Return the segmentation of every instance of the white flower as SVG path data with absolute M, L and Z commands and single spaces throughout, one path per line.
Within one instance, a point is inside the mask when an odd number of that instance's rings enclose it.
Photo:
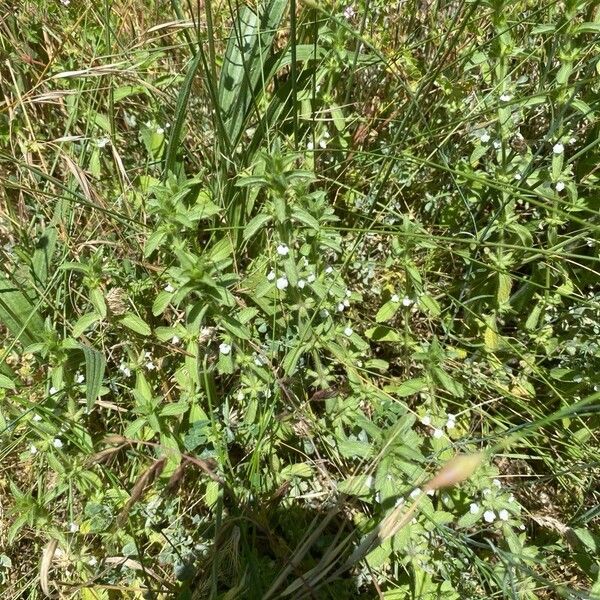
M 444 434 L 442 430 L 440 429 L 435 428 L 433 432 L 433 437 L 436 439 L 442 438 Z
M 338 304 L 337 307 L 338 312 L 343 312 L 345 308 L 345 304 L 342 302 Z
M 319 311 L 319 315 L 321 318 L 325 318 L 328 317 L 330 313 L 329 312 L 327 309 L 322 309 Z
M 522 175 L 519 173 L 515 173 L 514 178 L 516 180 L 520 180 L 522 179 Z
M 315 275 L 311 273 L 311 274 L 308 275 L 307 280 L 308 283 L 313 283 L 315 280 L 316 279 Z
M 564 151 L 564 146 L 562 143 L 558 142 L 553 147 L 553 153 L 559 155 L 563 153 Z
M 298 288 L 303 289 L 305 287 L 306 283 L 307 282 L 303 279 L 299 279 L 297 284 Z
M 561 181 L 560 181 L 556 183 L 555 188 L 557 192 L 559 192 L 563 191 L 565 187 L 565 183 Z
M 492 523 L 496 518 L 494 511 L 490 510 L 488 510 L 484 512 L 483 516 L 484 520 L 488 523 Z
M 423 425 L 428 426 L 431 424 L 431 419 L 429 415 L 424 415 L 420 420 L 420 421 Z
M 399 303 L 400 301 L 400 299 L 398 294 L 393 294 L 390 299 L 392 301 L 390 302 Z
M 148 361 L 147 361 L 145 365 L 146 369 L 151 371 L 156 369 L 156 367 L 154 363 L 150 360 Z
M 223 342 L 219 346 L 219 352 L 222 354 L 226 355 L 230 354 L 231 350 L 231 345 L 228 344 Z
M 174 335 L 171 340 L 171 343 L 174 345 L 178 345 L 180 342 L 180 338 L 176 335 Z
M 160 135 L 164 134 L 164 129 L 162 127 L 158 127 L 156 128 L 156 132 L 159 136 Z
M 289 283 L 287 277 L 283 276 L 279 278 L 278 278 L 276 282 L 276 287 L 280 290 L 285 290 L 288 286 Z
M 49 394 L 52 395 L 56 394 L 58 391 L 56 387 L 52 386 L 49 390 Z
M 96 145 L 98 148 L 102 148 L 106 147 L 109 143 L 110 142 L 109 138 L 105 137 L 102 137 L 96 141 Z
M 509 512 L 505 509 L 503 509 L 499 511 L 498 515 L 500 519 L 500 520 L 504 521 L 508 521 L 508 520 L 510 516 Z
M 410 497 L 414 499 L 421 495 L 422 494 L 422 490 L 421 489 L 417 487 L 410 493 Z
M 404 307 L 408 307 L 412 305 L 414 301 L 407 297 L 404 297 L 402 300 L 402 304 Z
M 38 414 L 36 414 L 33 416 L 33 420 L 37 422 L 40 422 L 42 420 L 42 416 Z
M 129 367 L 124 363 L 121 363 L 119 367 L 119 369 L 126 377 L 130 377 L 131 375 L 131 371 Z
M 75 377 L 75 383 L 80 384 L 84 382 L 85 380 L 85 378 L 83 374 L 79 373 L 77 373 Z
M 63 443 L 60 438 L 54 438 L 53 442 L 52 443 L 55 448 L 59 449 L 63 447 Z
M 515 498 L 513 494 L 510 494 L 508 498 L 508 502 L 513 503 L 515 500 Z
M 96 558 L 92 556 L 88 561 L 88 565 L 93 566 L 95 566 L 97 564 L 97 560 Z
M 506 92 L 505 92 L 500 96 L 500 100 L 503 102 L 507 102 L 511 100 L 512 99 L 512 95 Z
M 69 6 L 70 2 L 70 0 L 60 0 L 61 3 L 65 6 Z
M 268 273 L 267 278 L 268 281 L 273 281 L 276 277 L 276 275 L 274 271 L 272 270 Z
M 31 445 L 29 449 L 29 450 L 32 455 L 35 455 L 38 451 L 35 445 Z
M 453 429 L 456 427 L 456 423 L 454 419 L 449 417 L 446 423 L 446 427 L 448 430 Z
M 500 149 L 501 147 L 501 142 L 499 140 L 495 140 L 493 143 L 494 150 L 495 149 Z
M 345 295 L 348 298 L 350 298 L 352 294 L 351 290 L 347 289 L 346 288 Z
M 486 497 L 490 495 L 491 493 L 491 489 L 487 488 L 482 491 L 483 496 Z
M 281 244 L 277 246 L 277 253 L 281 256 L 286 256 L 289 252 L 289 248 L 288 246 L 284 244 Z
M 485 132 L 481 135 L 480 140 L 483 144 L 484 142 L 484 144 L 489 142 L 490 140 L 490 135 L 486 132 Z
M 75 533 L 79 531 L 79 525 L 73 522 L 71 522 L 69 526 L 69 530 L 71 533 Z
M 472 514 L 476 514 L 479 512 L 480 508 L 478 504 L 476 503 L 471 503 L 469 508 L 469 512 Z
M 319 145 L 321 149 L 325 149 L 327 146 L 327 141 L 324 139 L 322 139 L 319 141 Z
M 344 334 L 348 337 L 352 336 L 353 332 L 352 328 L 348 326 L 344 330 Z
M 502 487 L 502 485 L 499 479 L 495 478 L 496 479 L 493 479 L 492 483 L 495 487 L 500 488 Z
M 164 291 L 168 292 L 166 293 L 171 293 L 175 291 L 175 289 L 170 283 L 165 286 Z
M 355 15 L 355 11 L 353 7 L 349 4 L 344 10 L 343 14 L 344 18 L 348 20 L 352 19 Z
M 350 303 L 348 299 L 346 297 L 343 301 L 343 303 L 345 307 L 349 307 L 350 305 Z
M 314 145 L 312 141 L 309 141 L 307 144 L 307 148 L 310 152 L 311 151 L 314 149 Z
M 333 267 L 329 266 L 328 265 L 325 269 L 325 273 L 328 274 L 332 273 L 333 271 Z

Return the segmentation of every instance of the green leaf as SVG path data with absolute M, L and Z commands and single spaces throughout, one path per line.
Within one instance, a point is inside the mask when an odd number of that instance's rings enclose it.
M 0 388 L 9 389 L 16 389 L 16 386 L 14 382 L 8 377 L 6 375 L 0 374 Z
M 407 397 L 418 393 L 428 388 L 428 383 L 426 378 L 414 378 L 406 381 L 399 385 L 389 385 L 384 387 L 384 391 L 394 394 L 400 397 Z
M 248 240 L 251 238 L 270 221 L 271 221 L 272 217 L 268 214 L 264 213 L 259 213 L 248 223 L 244 229 L 243 236 L 243 240 Z
M 236 338 L 246 340 L 250 340 L 252 336 L 249 330 L 241 323 L 234 318 L 226 315 L 221 315 L 219 318 L 221 325 L 231 334 Z
M 366 331 L 365 335 L 368 339 L 372 339 L 373 341 L 386 342 L 398 342 L 402 341 L 402 336 L 396 331 L 389 327 L 385 326 L 376 326 L 378 327 L 371 328 Z
M 173 296 L 173 292 L 168 292 L 163 290 L 158 294 L 153 303 L 152 308 L 152 314 L 155 316 L 161 315 L 165 310 L 169 304 Z
M 99 394 L 104 374 L 106 363 L 104 356 L 102 353 L 88 346 L 80 345 L 85 357 L 86 371 L 86 398 L 88 410 L 91 410 Z
M 224 132 L 228 139 L 230 150 L 234 149 L 241 136 L 249 113 L 255 106 L 260 106 L 261 99 L 269 82 L 265 79 L 267 62 L 272 54 L 273 41 L 279 30 L 279 26 L 288 5 L 287 0 L 267 0 L 256 7 L 249 5 L 244 6 L 234 18 L 232 28 L 223 60 L 218 91 L 218 102 L 222 117 Z
M 391 319 L 397 312 L 399 310 L 400 302 L 388 301 L 381 306 L 376 315 L 375 319 L 377 323 L 382 323 Z
M 40 237 L 37 243 L 33 254 L 32 263 L 32 267 L 33 275 L 36 285 L 45 286 L 47 282 L 48 276 L 52 268 L 52 261 L 56 245 L 57 235 L 57 231 L 55 227 L 48 227 Z
M 427 294 L 423 294 L 419 296 L 418 301 L 419 306 L 432 317 L 438 317 L 441 313 L 441 309 L 439 303 L 432 297 Z
M 292 216 L 295 220 L 299 221 L 305 225 L 317 231 L 320 229 L 319 222 L 315 218 L 302 208 L 294 208 L 292 211 Z
M 40 342 L 42 337 L 44 328 L 42 319 L 33 303 L 33 295 L 2 275 L 0 273 L 0 320 L 19 341 L 26 347 Z
M 96 312 L 92 312 L 83 315 L 77 320 L 73 327 L 72 336 L 76 338 L 81 336 L 85 330 L 98 321 L 103 318 Z
M 148 336 L 151 334 L 151 330 L 149 326 L 138 316 L 133 313 L 127 312 L 119 321 L 120 323 L 129 329 L 143 336 Z
M 176 416 L 184 414 L 188 410 L 189 406 L 189 402 L 186 400 L 180 400 L 180 401 L 173 403 L 168 404 L 163 407 L 160 412 L 160 416 Z

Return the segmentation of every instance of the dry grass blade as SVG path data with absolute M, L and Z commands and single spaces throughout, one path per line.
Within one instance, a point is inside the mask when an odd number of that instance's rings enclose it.
M 130 498 L 116 520 L 117 526 L 121 527 L 126 520 L 131 509 L 139 500 L 148 486 L 158 477 L 164 468 L 164 467 L 168 458 L 164 457 L 163 458 L 156 460 L 140 477 L 131 491 Z
M 57 548 L 58 542 L 56 539 L 52 539 L 46 546 L 43 552 L 40 567 L 40 586 L 43 592 L 47 597 L 51 597 L 49 576 L 49 572 L 52 564 L 53 558 Z

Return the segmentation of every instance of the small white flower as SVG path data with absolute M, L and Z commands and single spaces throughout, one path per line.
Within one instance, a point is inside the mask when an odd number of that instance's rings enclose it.
M 80 384 L 84 382 L 85 380 L 85 378 L 83 374 L 79 373 L 77 373 L 75 377 L 75 383 Z
M 267 280 L 269 281 L 273 281 L 276 277 L 276 275 L 274 271 L 272 269 L 267 275 Z
M 485 497 L 489 496 L 492 492 L 490 488 L 487 488 L 482 491 L 483 496 Z
M 54 438 L 53 442 L 52 443 L 55 448 L 59 449 L 63 447 L 63 443 L 60 438 Z
M 352 336 L 353 332 L 352 328 L 348 326 L 344 330 L 344 334 L 348 337 Z
M 222 354 L 226 355 L 230 354 L 231 350 L 231 345 L 228 344 L 223 342 L 219 346 L 219 352 Z
M 490 140 L 490 135 L 486 132 L 485 132 L 481 135 L 480 140 L 483 144 L 484 142 L 484 144 L 489 142 Z
M 404 498 L 398 497 L 400 498 L 397 498 L 394 504 L 395 508 L 396 507 L 403 505 L 405 501 L 404 502 Z
M 164 129 L 161 127 L 157 127 L 156 132 L 159 136 L 160 135 L 164 134 Z
M 75 533 L 79 531 L 79 525 L 73 522 L 71 522 L 69 526 L 69 530 L 71 533 Z
M 512 503 L 515 502 L 515 498 L 513 494 L 510 494 L 508 498 L 508 502 Z
M 328 274 L 332 273 L 333 271 L 333 267 L 329 266 L 328 265 L 325 269 L 325 273 Z
M 311 274 L 308 275 L 307 280 L 308 283 L 313 283 L 316 279 L 315 275 L 311 273 Z
M 31 445 L 29 449 L 29 450 L 32 455 L 35 455 L 38 451 L 35 445 Z
M 442 430 L 440 429 L 435 428 L 433 432 L 433 437 L 436 439 L 442 438 L 444 434 Z
M 408 307 L 412 305 L 414 301 L 407 297 L 404 297 L 402 300 L 402 304 L 404 307 Z
M 33 416 L 33 420 L 36 422 L 40 422 L 42 420 L 42 416 L 38 414 L 36 414 Z
M 501 481 L 499 479 L 495 478 L 496 479 L 493 479 L 492 483 L 495 487 L 500 488 L 502 487 Z
M 124 363 L 121 363 L 119 367 L 119 369 L 126 377 L 130 377 L 131 375 L 131 371 L 129 367 Z
M 170 283 L 165 286 L 164 291 L 168 292 L 166 293 L 171 293 L 175 291 L 175 289 Z
M 456 427 L 456 423 L 454 419 L 449 417 L 446 423 L 446 428 L 449 430 L 453 429 Z
M 400 302 L 400 298 L 398 294 L 393 294 L 390 299 L 392 301 L 390 302 L 398 303 Z
M 289 283 L 287 277 L 283 276 L 279 278 L 278 278 L 276 282 L 276 287 L 280 290 L 284 290 L 288 287 Z
M 97 559 L 95 557 L 91 557 L 88 561 L 88 565 L 93 566 L 95 566 L 97 563 Z
M 314 145 L 312 141 L 309 141 L 307 144 L 307 148 L 310 152 L 311 151 L 314 149 Z
M 298 288 L 303 289 L 305 287 L 306 283 L 307 282 L 303 279 L 299 279 L 297 284 Z
M 420 420 L 420 421 L 423 425 L 428 426 L 431 424 L 431 419 L 429 415 L 424 415 Z
M 145 366 L 147 370 L 152 371 L 156 369 L 156 367 L 154 363 L 150 360 L 151 361 L 146 362 Z
M 501 143 L 499 140 L 494 140 L 493 144 L 494 149 L 500 149 L 502 144 Z
M 70 0 L 60 0 L 61 3 L 65 6 L 69 6 L 70 2 Z
M 52 395 L 56 394 L 58 391 L 58 389 L 56 387 L 52 386 L 49 390 L 49 394 Z
M 563 153 L 564 151 L 564 146 L 562 143 L 558 142 L 553 147 L 553 153 L 557 155 L 559 155 Z
M 522 176 L 521 173 L 515 173 L 515 178 L 517 181 L 521 181 Z
M 322 309 L 319 311 L 319 315 L 321 318 L 325 318 L 328 317 L 330 313 L 329 312 L 327 309 Z
M 565 183 L 561 181 L 560 181 L 556 183 L 555 188 L 557 192 L 560 192 L 564 190 L 565 188 Z
M 324 139 L 322 139 L 319 141 L 319 145 L 321 149 L 325 149 L 327 146 L 327 141 Z
M 344 10 L 343 15 L 345 19 L 350 20 L 355 16 L 355 11 L 353 7 L 349 5 Z
M 506 92 L 505 92 L 500 96 L 500 100 L 503 102 L 507 102 L 511 100 L 512 99 L 512 95 Z
M 281 256 L 287 256 L 289 252 L 289 248 L 286 244 L 281 244 L 277 246 L 277 253 Z
M 472 514 L 476 514 L 479 512 L 480 508 L 478 504 L 476 503 L 471 503 L 469 508 L 469 512 Z
M 338 312 L 343 312 L 345 308 L 345 304 L 342 302 L 338 304 L 337 307 Z
M 488 523 L 492 523 L 496 518 L 494 511 L 490 510 L 488 510 L 484 512 L 483 516 L 484 520 Z
M 500 519 L 500 520 L 504 521 L 508 521 L 508 520 L 510 516 L 509 512 L 505 509 L 503 509 L 499 511 L 498 515 Z
M 351 290 L 347 289 L 346 288 L 345 295 L 348 298 L 350 298 L 352 294 Z
M 96 145 L 98 148 L 102 148 L 106 147 L 109 143 L 110 142 L 109 138 L 105 137 L 102 137 L 96 141 Z
M 410 493 L 410 497 L 414 499 L 421 495 L 422 494 L 422 490 L 418 487 L 417 487 Z
M 571 144 L 571 145 L 576 143 L 577 141 L 578 140 L 574 137 L 571 137 L 569 140 L 569 144 Z
M 345 307 L 349 307 L 350 306 L 350 302 L 346 297 L 343 301 L 343 303 Z
M 176 335 L 174 335 L 171 340 L 171 343 L 174 345 L 178 345 L 180 342 L 180 338 Z

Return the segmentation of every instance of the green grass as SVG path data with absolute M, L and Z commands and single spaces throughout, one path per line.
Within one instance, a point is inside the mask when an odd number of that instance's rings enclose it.
M 16 6 L 0 6 L 0 439 L 0 588 L 4 598 L 383 598 L 387 599 L 600 598 L 598 505 L 600 364 L 599 209 L 600 11 L 591 0 L 535 3 L 527 0 L 327 3 L 268 1 L 241 3 L 117 0 L 96 3 L 25 0 Z M 480 458 L 477 469 L 444 467 L 457 454 Z

